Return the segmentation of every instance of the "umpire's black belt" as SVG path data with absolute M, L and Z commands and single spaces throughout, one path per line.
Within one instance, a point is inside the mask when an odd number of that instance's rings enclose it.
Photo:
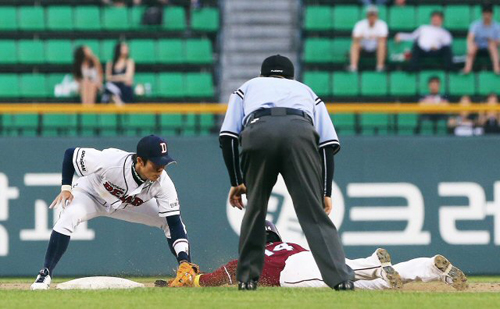
M 280 116 L 291 115 L 300 116 L 305 118 L 312 124 L 314 123 L 313 122 L 311 118 L 307 113 L 303 111 L 298 109 L 278 107 L 274 107 L 276 108 L 265 108 L 259 109 L 250 114 L 247 119 L 245 125 L 247 125 L 253 121 L 254 119 L 267 116 Z

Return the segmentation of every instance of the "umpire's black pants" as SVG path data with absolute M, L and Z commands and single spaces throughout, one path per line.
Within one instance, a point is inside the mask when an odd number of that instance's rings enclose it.
M 278 174 L 282 174 L 288 190 L 291 196 L 298 219 L 325 283 L 332 288 L 341 282 L 354 279 L 353 271 L 345 263 L 345 254 L 336 228 L 323 209 L 324 204 L 321 161 L 318 146 L 318 134 L 309 120 L 300 116 L 288 115 L 284 116 L 268 116 L 262 117 L 247 126 L 241 134 L 241 163 L 247 189 L 247 205 L 241 228 L 237 274 L 238 281 L 243 282 L 259 279 L 264 264 L 265 238 L 265 220 L 269 197 L 277 179 Z

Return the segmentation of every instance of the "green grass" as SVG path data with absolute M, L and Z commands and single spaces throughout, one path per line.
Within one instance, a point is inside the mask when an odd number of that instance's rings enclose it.
M 327 289 L 311 289 L 261 288 L 257 291 L 239 291 L 234 287 L 224 287 L 222 288 L 186 288 L 182 289 L 162 288 L 150 288 L 131 290 L 71 291 L 52 290 L 35 292 L 23 290 L 0 290 L 0 308 L 7 308 L 169 308 L 258 308 L 357 308 L 419 308 L 497 308 L 500 301 L 500 292 L 470 293 L 453 292 L 371 291 L 337 292 Z M 499 277 L 477 277 L 469 279 L 470 283 L 490 283 L 498 285 L 500 281 Z M 0 284 L 5 283 L 31 283 L 32 279 L 24 278 L 20 279 L 0 279 Z M 153 282 L 155 278 L 130 278 L 140 282 Z M 68 280 L 59 278 L 55 283 Z

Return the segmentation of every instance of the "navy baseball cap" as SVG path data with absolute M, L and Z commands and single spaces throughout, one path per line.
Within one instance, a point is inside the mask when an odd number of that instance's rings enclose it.
M 261 76 L 267 76 L 276 75 L 284 77 L 288 79 L 293 79 L 294 75 L 294 68 L 293 64 L 290 59 L 284 56 L 278 54 L 269 57 L 264 60 L 261 66 Z
M 155 165 L 165 166 L 176 161 L 168 155 L 168 151 L 167 142 L 162 138 L 158 136 L 154 135 L 150 135 L 143 138 L 138 142 L 137 147 L 137 156 L 152 161 Z

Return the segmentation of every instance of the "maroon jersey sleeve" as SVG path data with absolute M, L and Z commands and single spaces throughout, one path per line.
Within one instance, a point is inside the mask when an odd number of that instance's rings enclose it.
M 277 242 L 266 245 L 265 254 L 265 261 L 264 266 L 259 282 L 261 285 L 268 286 L 280 286 L 280 274 L 284 268 L 286 261 L 289 257 L 293 255 L 307 250 L 299 245 L 293 243 Z
M 199 282 L 200 286 L 205 287 L 210 287 L 226 285 L 226 284 L 231 285 L 236 283 L 236 276 L 237 260 L 233 260 L 211 273 L 201 275 Z

